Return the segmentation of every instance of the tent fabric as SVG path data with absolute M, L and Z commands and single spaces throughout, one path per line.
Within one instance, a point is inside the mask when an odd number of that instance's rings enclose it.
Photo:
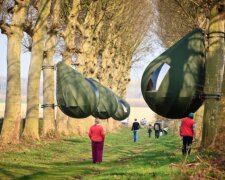
M 186 116 L 191 112 L 195 112 L 202 104 L 203 102 L 200 96 L 201 96 L 203 90 L 204 82 L 204 73 L 205 55 L 204 40 L 203 31 L 200 29 L 195 29 L 189 33 L 159 56 L 148 65 L 143 74 L 141 84 L 141 88 L 144 99 L 150 108 L 155 112 L 160 115 L 168 118 L 175 119 L 182 118 Z M 169 70 L 162 81 L 157 91 L 155 91 L 154 87 L 155 79 L 159 80 L 161 78 L 155 76 L 160 73 L 158 71 L 163 71 L 162 64 L 166 64 L 170 66 Z
M 130 112 L 130 105 L 125 100 L 121 98 L 116 95 L 118 102 L 118 106 L 117 110 L 112 116 L 112 118 L 116 120 L 120 120 L 120 121 L 125 119 L 129 116 Z
M 95 84 L 90 84 L 81 74 L 68 65 L 63 62 L 59 62 L 58 64 L 57 62 L 57 80 L 56 93 L 57 101 L 58 105 L 62 112 L 71 117 L 76 118 L 83 118 L 87 117 L 93 113 L 93 112 L 96 108 L 98 101 L 99 96 L 98 95 L 98 89 L 93 85 Z
M 117 110 L 118 106 L 118 102 L 116 97 L 114 93 L 108 88 L 102 85 L 94 79 L 91 78 L 88 80 L 92 81 L 99 91 L 99 102 L 96 109 L 92 114 L 95 117 L 101 119 L 106 119 L 112 117 L 112 116 Z

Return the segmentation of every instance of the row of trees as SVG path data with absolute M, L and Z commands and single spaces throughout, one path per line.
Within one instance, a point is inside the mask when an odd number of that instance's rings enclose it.
M 54 103 L 54 81 L 53 60 L 55 55 L 58 53 L 67 64 L 76 64 L 76 69 L 85 76 L 98 79 L 102 84 L 110 88 L 118 94 L 123 97 L 126 93 L 127 86 L 130 80 L 130 72 L 132 64 L 132 58 L 149 29 L 151 21 L 151 3 L 147 0 L 139 0 L 135 1 L 131 0 L 63 0 L 0 0 L 0 30 L 8 37 L 7 60 L 7 86 L 5 112 L 2 130 L 0 139 L 2 144 L 18 142 L 20 135 L 21 113 L 20 56 L 22 44 L 29 51 L 31 51 L 31 56 L 28 79 L 26 120 L 22 134 L 22 138 L 35 140 L 39 138 L 39 98 L 41 70 L 43 69 L 43 97 L 44 104 L 50 105 Z M 54 106 L 49 106 L 44 108 L 43 119 L 43 137 L 56 132 L 63 133 L 65 130 L 68 118 L 58 110 L 55 126 L 55 119 Z
M 44 104 L 54 104 L 54 73 L 52 70 L 54 55 L 60 54 L 63 60 L 68 64 L 75 63 L 77 70 L 87 77 L 97 78 L 102 84 L 113 89 L 118 94 L 124 97 L 130 78 L 130 72 L 132 64 L 135 61 L 132 58 L 139 47 L 146 47 L 140 45 L 147 33 L 152 29 L 156 29 L 156 33 L 167 48 L 189 31 L 196 27 L 204 29 L 206 33 L 206 75 L 204 92 L 205 96 L 203 124 L 202 147 L 219 147 L 223 149 L 225 133 L 223 131 L 225 125 L 224 112 L 225 103 L 223 94 L 225 90 L 224 75 L 224 0 L 157 0 L 153 1 L 145 0 L 138 0 L 136 1 L 128 0 L 18 0 L 0 0 L 0 26 L 1 32 L 7 35 L 8 39 L 7 68 L 7 87 L 5 115 L 4 121 L 1 133 L 1 143 L 12 143 L 19 140 L 20 116 L 21 112 L 20 91 L 20 60 L 21 42 L 31 53 L 31 59 L 29 71 L 26 121 L 22 136 L 24 139 L 39 139 L 38 127 L 40 76 L 43 67 L 44 85 Z M 56 120 L 57 124 L 55 127 L 54 108 L 48 107 L 44 109 L 44 119 L 43 136 L 47 136 L 53 132 L 64 133 L 68 118 L 58 111 Z M 157 29 L 154 24 L 153 21 L 157 23 Z
M 204 92 L 205 97 L 204 106 L 203 127 L 202 140 L 201 144 L 203 148 L 209 148 L 207 147 L 225 149 L 225 134 L 224 130 L 225 126 L 225 99 L 224 95 L 225 93 L 224 63 L 225 61 L 224 56 L 225 18 L 225 0 L 157 0 L 157 7 L 159 12 L 157 33 L 164 45 L 168 47 L 178 39 L 194 28 L 199 27 L 205 30 L 206 40 L 206 70 Z M 166 18 L 170 16 L 170 21 Z

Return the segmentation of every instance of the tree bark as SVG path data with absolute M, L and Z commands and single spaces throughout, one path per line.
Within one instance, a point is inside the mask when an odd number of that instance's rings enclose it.
M 76 49 L 75 46 L 75 28 L 77 21 L 77 17 L 78 15 L 80 2 L 76 0 L 74 0 L 72 6 L 72 8 L 70 12 L 68 17 L 68 21 L 66 25 L 66 28 L 62 35 L 63 35 L 64 43 L 65 45 L 63 55 L 63 60 L 65 63 L 70 65 L 72 62 L 72 57 L 74 54 Z M 69 134 L 68 127 L 68 116 L 63 113 L 60 109 L 61 108 L 57 108 L 56 126 L 56 130 L 58 135 L 67 135 Z
M 103 24 L 104 20 L 103 22 L 104 11 L 100 8 L 98 7 L 101 7 L 103 2 L 101 1 L 94 1 L 89 5 L 89 9 L 87 15 L 86 15 L 84 23 L 80 24 L 79 26 L 82 34 L 83 40 L 81 43 L 80 50 L 81 53 L 78 54 L 77 63 L 78 61 L 79 66 L 77 67 L 79 72 L 80 72 L 85 76 L 91 78 L 95 78 L 97 77 L 98 67 L 97 58 L 99 47 L 100 47 L 99 42 L 100 32 L 102 28 Z
M 224 65 L 224 38 L 221 38 L 221 33 L 216 32 L 224 32 L 224 19 L 220 10 L 220 6 L 219 3 L 212 8 L 210 16 L 209 29 L 209 44 L 208 55 L 206 59 L 206 72 L 205 79 L 204 94 L 206 94 L 205 105 L 204 115 L 203 122 L 203 128 L 202 141 L 201 146 L 204 148 L 208 148 L 213 145 L 213 143 L 219 124 L 219 119 L 218 112 L 220 100 L 215 97 L 210 95 L 221 95 L 221 88 L 223 75 Z
M 59 136 L 64 135 L 68 135 L 68 116 L 66 116 L 58 107 L 57 112 L 56 125 L 56 129 L 57 133 Z
M 37 3 L 39 3 L 38 10 L 40 13 L 39 17 L 34 29 L 34 33 L 32 38 L 33 42 L 32 46 L 31 59 L 29 70 L 28 84 L 27 105 L 26 118 L 25 127 L 23 133 L 23 138 L 28 139 L 39 139 L 39 106 L 39 101 L 40 83 L 41 69 L 43 61 L 43 53 L 44 49 L 45 37 L 47 29 L 47 18 L 49 14 L 50 10 L 51 1 L 47 0 L 42 0 Z
M 224 151 L 225 149 L 225 130 L 224 132 L 225 126 L 225 115 L 224 117 L 225 111 L 225 73 L 223 73 L 223 79 L 222 88 L 221 92 L 222 90 L 221 96 L 222 94 L 220 101 L 220 105 L 218 115 L 218 125 L 216 137 L 214 140 L 214 148 L 218 150 Z M 225 6 L 223 2 L 223 13 L 221 13 L 220 17 L 222 22 L 221 23 L 221 27 L 220 31 L 224 33 L 225 33 L 225 10 L 224 8 Z M 221 59 L 223 55 L 223 62 L 225 62 L 225 42 L 224 38 L 220 38 L 219 43 L 220 41 L 221 49 Z M 225 36 L 225 34 L 222 35 Z
M 43 69 L 43 100 L 44 104 L 52 105 L 52 107 L 48 107 L 44 108 L 43 113 L 43 136 L 46 137 L 52 136 L 55 134 L 56 126 L 55 120 L 54 93 L 54 78 L 53 59 L 55 51 L 55 48 L 57 40 L 57 32 L 59 27 L 60 9 L 60 0 L 56 0 L 53 6 L 53 14 L 51 17 L 52 22 L 48 30 L 48 38 L 46 41 L 45 55 L 44 57 L 43 66 L 48 66 L 52 67 L 50 68 Z
M 28 10 L 29 0 L 23 1 L 18 1 L 18 4 L 14 8 L 12 18 L 12 22 L 10 28 L 10 34 L 8 34 L 8 38 L 7 59 L 7 83 L 6 100 L 4 120 L 2 129 L 1 134 L 1 142 L 2 144 L 18 142 L 19 138 L 19 134 L 21 119 L 21 96 L 20 73 L 20 62 L 21 46 L 21 42 L 23 35 L 23 25 L 25 21 L 26 15 Z
M 43 136 L 50 136 L 54 135 L 55 129 L 55 117 L 54 98 L 54 69 L 48 68 L 44 69 L 43 70 L 43 101 L 44 105 L 50 105 L 43 109 Z M 57 37 L 56 34 L 54 34 L 50 33 L 48 38 L 46 42 L 46 57 L 44 58 L 43 67 L 45 66 L 49 66 L 53 68 L 53 58 L 55 51 L 56 41 Z
M 102 63 L 101 68 L 99 74 L 99 80 L 104 86 L 109 87 L 110 87 L 110 79 L 112 79 L 112 73 L 113 65 L 112 60 L 113 62 L 113 57 L 114 53 L 113 52 L 113 48 L 112 48 L 108 45 L 104 50 L 102 54 Z

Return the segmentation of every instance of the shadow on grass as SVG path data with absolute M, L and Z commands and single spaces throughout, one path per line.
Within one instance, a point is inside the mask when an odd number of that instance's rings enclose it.
M 104 150 L 103 162 L 100 164 L 93 164 L 91 160 L 91 147 L 89 139 L 82 139 L 76 138 L 72 139 L 64 139 L 63 142 L 49 145 L 40 149 L 24 150 L 26 153 L 21 155 L 17 153 L 11 154 L 6 154 L 9 161 L 5 161 L 5 163 L 0 163 L 0 171 L 1 177 L 13 178 L 24 179 L 105 179 L 149 179 L 149 177 L 155 178 L 164 177 L 171 177 L 167 174 L 175 172 L 170 167 L 170 163 L 176 163 L 181 161 L 181 156 L 177 155 L 176 151 L 179 146 L 179 140 L 169 136 L 165 136 L 157 140 L 151 138 L 150 141 L 145 131 L 140 131 L 140 141 L 137 143 L 133 143 L 132 138 L 132 133 L 128 130 L 119 134 L 109 134 L 106 139 Z M 19 160 L 16 162 L 12 161 L 15 157 Z

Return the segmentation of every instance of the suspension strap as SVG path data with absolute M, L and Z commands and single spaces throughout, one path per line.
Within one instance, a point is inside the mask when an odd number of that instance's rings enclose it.
M 217 93 L 204 93 L 203 92 L 202 97 L 204 100 L 207 99 L 213 99 L 220 100 L 221 96 L 221 94 Z
M 49 69 L 56 70 L 56 66 L 54 65 L 42 65 L 42 70 L 47 69 Z
M 214 31 L 207 34 L 207 36 L 208 40 L 210 38 L 218 37 L 223 38 L 225 38 L 225 32 L 218 31 Z M 211 36 L 209 36 L 213 34 L 218 34 L 220 35 Z
M 44 108 L 49 107 L 53 108 L 58 105 L 52 104 L 44 104 L 40 106 L 42 107 L 40 108 Z

